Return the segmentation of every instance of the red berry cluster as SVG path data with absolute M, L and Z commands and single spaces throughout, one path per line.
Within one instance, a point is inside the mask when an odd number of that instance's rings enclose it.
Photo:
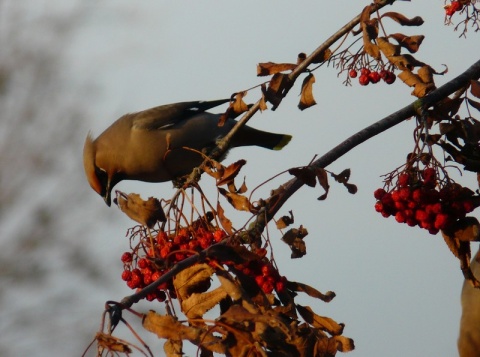
M 445 6 L 444 8 L 447 16 L 451 17 L 456 12 L 458 12 L 462 10 L 463 8 L 463 6 L 461 2 L 459 1 L 452 1 L 450 4 Z
M 204 228 L 200 228 L 193 230 L 183 228 L 174 234 L 169 236 L 166 232 L 159 232 L 156 237 L 154 243 L 154 248 L 150 247 L 146 256 L 141 258 L 137 253 L 124 252 L 121 258 L 124 265 L 124 270 L 122 273 L 122 280 L 126 281 L 128 287 L 139 291 L 153 282 L 157 280 L 169 270 L 168 268 L 161 268 L 155 264 L 155 258 L 167 259 L 171 266 L 191 255 L 193 251 L 197 252 L 207 248 L 213 244 L 221 241 L 226 237 L 226 233 L 222 229 L 217 229 L 210 231 Z M 171 280 L 158 286 L 157 290 L 153 293 L 148 294 L 146 298 L 149 301 L 157 300 L 163 302 L 166 298 L 166 291 L 168 291 L 171 298 L 177 297 Z M 144 243 L 150 245 L 150 240 L 147 238 Z
M 385 217 L 394 216 L 398 223 L 405 223 L 412 227 L 417 226 L 427 230 L 432 234 L 437 234 L 439 230 L 446 229 L 458 219 L 463 217 L 475 208 L 471 199 L 472 191 L 457 184 L 450 183 L 445 185 L 437 190 L 438 183 L 436 171 L 433 167 L 428 167 L 420 172 L 420 176 L 408 172 L 404 172 L 399 175 L 396 187 L 392 191 L 388 192 L 381 188 L 377 189 L 373 194 L 376 199 L 375 210 L 380 213 Z
M 383 69 L 379 72 L 375 71 L 371 71 L 370 69 L 364 67 L 360 71 L 359 81 L 360 85 L 366 86 L 370 83 L 378 83 L 382 79 L 385 83 L 390 84 L 395 83 L 396 77 L 394 73 L 390 71 Z M 356 78 L 358 74 L 355 69 L 350 69 L 349 74 L 350 78 Z
M 273 266 L 271 262 L 264 260 L 252 260 L 245 264 L 239 265 L 235 265 L 236 269 L 241 271 L 244 274 L 248 276 L 253 278 L 258 286 L 263 292 L 267 294 L 271 294 L 274 289 L 280 293 L 285 291 L 287 281 L 285 277 L 280 275 L 277 269 Z

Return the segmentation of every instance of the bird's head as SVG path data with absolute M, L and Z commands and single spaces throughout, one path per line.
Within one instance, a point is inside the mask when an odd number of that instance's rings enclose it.
M 111 192 L 113 188 L 121 179 L 119 176 L 110 172 L 107 167 L 97 166 L 96 157 L 97 159 L 97 148 L 91 134 L 89 133 L 86 139 L 84 146 L 83 156 L 84 168 L 87 179 L 92 189 L 100 195 L 109 207 L 111 204 Z

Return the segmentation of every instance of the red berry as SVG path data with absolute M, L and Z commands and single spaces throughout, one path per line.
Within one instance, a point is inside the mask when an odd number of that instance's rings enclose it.
M 437 229 L 444 229 L 448 227 L 448 226 L 451 222 L 450 216 L 444 213 L 438 213 L 435 218 L 434 227 Z
M 386 191 L 382 188 L 380 188 L 374 191 L 374 197 L 378 200 L 382 199 L 382 198 L 386 193 Z
M 268 294 L 272 293 L 272 292 L 274 288 L 274 284 L 272 282 L 266 281 L 262 284 L 262 286 L 261 287 L 264 293 Z
M 473 211 L 475 207 L 474 206 L 473 202 L 469 200 L 465 200 L 464 202 L 463 200 L 463 206 L 465 213 L 468 213 Z
M 402 200 L 406 201 L 410 200 L 411 195 L 411 191 L 410 188 L 407 187 L 403 187 L 399 189 L 399 196 Z
M 385 83 L 390 84 L 394 83 L 396 79 L 396 75 L 392 72 L 388 72 L 385 78 L 383 78 L 385 82 Z
M 356 78 L 357 76 L 357 71 L 355 69 L 351 69 L 349 72 L 350 79 L 351 78 Z
M 282 279 L 281 281 L 277 281 L 275 284 L 275 288 L 277 292 L 281 293 L 285 291 L 286 287 L 286 285 L 284 281 Z
M 379 73 L 377 72 L 371 72 L 371 74 L 370 72 L 368 76 L 370 81 L 370 82 L 374 83 L 378 83 L 380 80 L 381 79 Z
M 415 189 L 412 193 L 412 200 L 416 202 L 422 202 L 424 197 L 423 191 L 420 189 Z
M 129 281 L 132 277 L 132 272 L 129 270 L 125 270 L 123 271 L 121 276 L 122 280 L 127 281 Z
M 410 175 L 406 173 L 403 173 L 398 176 L 398 186 L 403 187 L 408 186 L 410 178 Z
M 436 171 L 434 168 L 428 167 L 430 168 L 425 168 L 422 173 L 422 175 L 425 181 L 435 181 L 436 179 Z
M 362 74 L 359 78 L 359 81 L 360 85 L 365 86 L 369 84 L 370 80 L 369 76 L 367 75 Z
M 365 75 L 367 76 L 369 75 L 371 71 L 368 68 L 364 67 L 362 69 L 361 67 L 360 73 L 361 75 Z
M 213 237 L 214 239 L 217 243 L 221 241 L 226 237 L 226 234 L 223 230 L 219 229 L 218 229 L 214 232 Z
M 124 252 L 121 257 L 121 261 L 126 264 L 127 263 L 128 263 L 132 262 L 133 258 L 133 257 L 132 253 L 128 252 Z
M 428 215 L 424 210 L 418 209 L 415 213 L 415 219 L 419 222 L 426 222 L 428 219 Z
M 375 211 L 380 213 L 384 210 L 384 206 L 382 202 L 376 202 L 374 208 L 375 206 Z
M 141 258 L 137 263 L 138 268 L 140 269 L 144 269 L 150 266 L 150 264 L 148 260 L 144 258 Z
M 261 287 L 265 281 L 265 279 L 263 275 L 259 275 L 255 277 L 255 280 L 258 286 Z
M 406 217 L 404 213 L 402 212 L 397 212 L 395 216 L 396 221 L 400 223 L 405 223 L 407 218 Z

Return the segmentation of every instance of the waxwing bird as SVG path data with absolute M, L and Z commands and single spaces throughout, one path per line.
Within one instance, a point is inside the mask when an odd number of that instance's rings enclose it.
M 233 119 L 228 119 L 222 127 L 217 126 L 220 114 L 213 114 L 205 111 L 229 101 L 229 99 L 213 101 L 197 101 L 169 104 L 122 116 L 94 140 L 89 132 L 84 145 L 83 157 L 85 173 L 91 187 L 104 198 L 107 205 L 111 205 L 111 191 L 121 180 L 136 180 L 148 182 L 160 182 L 169 181 L 188 174 L 204 160 L 200 153 L 184 148 L 189 148 L 200 151 L 214 147 L 217 141 L 228 133 L 237 122 Z M 278 151 L 290 142 L 291 135 L 270 133 L 245 126 L 232 139 L 231 147 L 247 146 L 254 145 Z

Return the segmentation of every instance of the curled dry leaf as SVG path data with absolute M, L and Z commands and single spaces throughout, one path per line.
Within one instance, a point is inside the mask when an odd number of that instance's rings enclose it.
M 311 187 L 315 187 L 316 183 L 316 175 L 314 171 L 311 167 L 307 166 L 303 167 L 301 167 L 289 169 L 288 172 L 292 175 L 294 176 L 305 184 Z
M 480 98 L 480 82 L 476 80 L 471 80 L 470 83 L 470 90 L 472 94 L 473 95 L 478 98 Z
M 246 164 L 246 160 L 241 159 L 233 163 L 228 166 L 223 170 L 222 175 L 217 181 L 216 185 L 219 186 L 227 184 L 233 183 L 234 179 L 238 174 L 242 167 Z
M 266 76 L 271 75 L 282 72 L 295 69 L 297 66 L 297 64 L 289 63 L 279 63 L 268 62 L 264 63 L 259 63 L 257 66 L 257 76 Z
M 183 344 L 181 340 L 169 340 L 165 341 L 164 346 L 163 348 L 166 355 L 166 357 L 181 357 L 184 355 L 182 350 L 183 346 Z
M 144 201 L 138 194 L 132 193 L 128 195 L 118 190 L 116 192 L 116 197 L 114 201 L 122 211 L 131 219 L 151 229 L 158 221 L 165 222 L 166 220 L 165 214 L 158 199 L 151 197 Z
M 252 205 L 246 196 L 239 194 L 226 191 L 225 189 L 219 188 L 219 191 L 235 209 L 242 211 L 253 212 L 255 211 Z
M 247 91 L 237 93 L 233 94 L 226 112 L 221 115 L 219 119 L 218 126 L 222 127 L 226 121 L 230 118 L 235 118 L 249 109 L 248 105 L 242 99 L 247 95 Z
M 227 233 L 228 235 L 232 235 L 233 234 L 232 223 L 225 215 L 223 207 L 219 204 L 221 203 L 217 201 L 217 215 L 220 221 L 220 223 L 222 227 Z
M 207 264 L 203 263 L 201 264 L 196 264 L 185 269 L 178 273 L 173 281 L 174 286 L 177 292 L 178 298 L 182 300 L 187 298 L 194 293 L 205 292 L 210 286 L 210 279 L 214 272 L 214 269 Z
M 325 317 L 315 314 L 312 309 L 308 306 L 302 306 L 297 304 L 296 307 L 298 312 L 302 317 L 305 321 L 314 327 L 327 332 L 333 336 L 342 334 L 344 328 L 344 324 L 339 324 L 329 317 Z
M 313 83 L 315 83 L 315 79 L 314 75 L 311 73 L 307 75 L 303 81 L 302 85 L 300 102 L 299 102 L 298 107 L 301 111 L 302 110 L 306 109 L 316 104 L 316 102 L 313 96 Z
M 424 35 L 409 36 L 399 33 L 395 33 L 390 35 L 389 36 L 389 37 L 394 38 L 399 44 L 401 46 L 407 49 L 410 53 L 414 53 L 417 52 L 420 46 L 424 39 Z
M 480 111 L 480 102 L 475 101 L 469 98 L 467 98 L 467 100 L 469 104 L 470 105 L 476 109 Z
M 343 184 L 348 182 L 349 179 L 351 174 L 351 170 L 348 168 L 346 169 L 345 169 L 339 174 L 337 174 L 331 173 L 331 176 L 338 182 Z
M 308 232 L 302 225 L 298 229 L 294 228 L 290 229 L 283 235 L 282 240 L 287 244 L 288 244 L 292 252 L 290 257 L 293 259 L 300 258 L 306 255 L 306 245 L 303 239 L 307 234 L 308 236 Z
M 306 284 L 301 283 L 297 282 L 289 281 L 287 283 L 287 288 L 290 290 L 298 292 L 303 292 L 307 294 L 312 297 L 317 298 L 323 301 L 328 303 L 329 302 L 336 296 L 334 292 L 330 291 L 329 291 L 324 294 L 312 287 Z
M 322 200 L 326 199 L 329 190 L 328 177 L 327 172 L 322 168 L 315 168 L 315 172 L 317 179 L 319 183 L 325 191 L 326 192 L 319 197 L 318 196 L 318 200 Z
M 281 102 L 283 98 L 286 94 L 291 88 L 293 84 L 288 78 L 287 74 L 279 73 L 275 73 L 272 77 L 267 88 L 263 93 L 265 99 L 273 105 L 272 111 L 276 110 L 276 109 Z
M 475 241 L 480 241 L 480 225 L 478 221 L 475 217 L 466 217 L 459 220 L 451 227 L 447 230 L 442 230 L 441 233 L 447 245 L 451 251 L 460 261 L 460 266 L 465 279 L 470 281 L 475 288 L 480 288 L 480 283 L 476 277 L 473 274 L 470 267 L 470 259 L 471 255 L 470 246 L 470 242 Z
M 224 175 L 225 167 L 220 163 L 219 162 L 212 159 L 208 159 L 210 160 L 207 160 L 206 164 L 203 169 L 208 175 L 216 179 L 216 180 L 220 180 L 223 175 Z
M 149 311 L 144 317 L 142 324 L 145 329 L 155 334 L 160 338 L 176 340 L 182 340 L 186 339 L 199 346 L 202 346 L 215 353 L 224 354 L 227 352 L 227 348 L 221 337 L 216 337 L 212 332 L 208 332 L 198 327 L 186 326 L 179 322 L 175 317 L 168 315 L 164 316 L 158 314 L 153 311 Z
M 418 26 L 423 25 L 424 21 L 421 17 L 417 16 L 410 19 L 404 16 L 404 15 L 397 12 L 386 12 L 381 16 L 382 18 L 386 17 L 390 18 L 398 23 L 403 26 Z
M 378 37 L 377 40 L 377 44 L 380 50 L 387 58 L 400 55 L 401 47 L 401 46 L 390 43 L 387 38 L 383 37 Z
M 98 347 L 102 349 L 111 352 L 113 355 L 113 352 L 118 352 L 127 354 L 133 352 L 129 346 L 128 342 L 122 340 L 109 334 L 102 332 L 97 332 L 95 338 L 97 342 Z
M 189 319 L 193 319 L 202 318 L 205 313 L 220 303 L 227 295 L 226 291 L 221 286 L 209 292 L 201 293 L 195 293 L 190 296 L 185 300 L 181 302 L 182 307 L 182 311 Z
M 278 229 L 283 229 L 290 225 L 294 223 L 294 217 L 292 211 L 289 211 L 289 216 L 283 216 L 275 222 Z

